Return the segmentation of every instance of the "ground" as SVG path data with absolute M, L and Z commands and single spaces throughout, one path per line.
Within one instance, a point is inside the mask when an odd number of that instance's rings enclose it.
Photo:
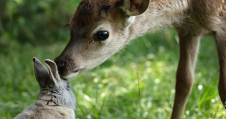
M 78 119 L 151 119 L 158 119 L 169 118 L 172 111 L 175 89 L 175 76 L 177 67 L 179 51 L 178 44 L 178 37 L 176 32 L 172 29 L 166 29 L 153 34 L 148 34 L 134 40 L 125 48 L 101 65 L 87 72 L 81 74 L 71 80 L 71 84 L 74 92 L 77 98 L 77 104 L 75 112 Z M 36 57 L 43 61 L 46 59 L 53 59 L 58 56 L 67 44 L 68 40 L 60 41 L 50 44 L 44 44 L 37 46 L 30 45 L 29 43 L 21 44 L 14 40 L 10 41 L 1 41 L 8 43 L 7 47 L 2 47 L 0 53 L 0 96 L 0 115 L 1 119 L 13 118 L 25 108 L 35 102 L 39 89 L 38 84 L 35 80 L 33 66 L 32 57 Z M 221 118 L 226 116 L 226 113 L 220 100 L 217 88 L 219 72 L 218 60 L 213 38 L 209 36 L 202 39 L 201 42 L 197 65 L 195 72 L 195 79 L 193 89 L 188 101 L 184 116 L 187 119 L 194 119 Z

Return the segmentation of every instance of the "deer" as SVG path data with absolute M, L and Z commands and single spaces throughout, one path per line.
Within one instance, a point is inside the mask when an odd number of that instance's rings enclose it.
M 173 119 L 182 118 L 188 98 L 191 92 L 194 80 L 194 73 L 199 46 L 201 37 L 207 35 L 212 35 L 215 40 L 216 48 L 218 53 L 219 65 L 220 69 L 219 74 L 220 75 L 219 80 L 218 89 L 220 98 L 223 104 L 226 102 L 226 72 L 225 74 L 226 66 L 226 5 L 225 0 L 82 0 L 76 10 L 69 23 L 70 35 L 70 41 L 60 55 L 54 59 L 59 69 L 58 69 L 62 78 L 68 79 L 72 78 L 81 73 L 91 69 L 99 65 L 121 49 L 132 40 L 146 33 L 155 31 L 166 26 L 171 26 L 175 28 L 178 33 L 179 41 L 179 61 L 176 75 L 175 94 L 174 104 L 172 110 L 171 118 Z
M 33 59 L 34 64 L 35 76 L 35 77 L 38 83 L 39 83 L 40 91 L 37 98 L 36 102 L 25 109 L 14 118 L 15 119 L 75 119 L 75 115 L 74 111 L 76 103 L 76 99 L 74 94 L 70 86 L 70 82 L 69 80 L 61 79 L 58 73 L 57 66 L 52 60 L 47 59 L 46 58 L 45 63 L 49 70 L 49 74 L 48 72 L 44 65 L 35 57 Z

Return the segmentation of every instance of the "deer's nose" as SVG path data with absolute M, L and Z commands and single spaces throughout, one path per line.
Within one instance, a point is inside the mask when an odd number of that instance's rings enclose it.
M 59 61 L 61 62 L 56 62 L 58 69 L 58 73 L 61 74 L 63 69 L 67 63 L 66 61 Z

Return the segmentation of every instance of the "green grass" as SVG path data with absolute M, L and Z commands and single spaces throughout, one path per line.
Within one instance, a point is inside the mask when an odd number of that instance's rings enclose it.
M 133 41 L 125 48 L 101 65 L 89 71 L 79 75 L 75 78 L 71 79 L 71 84 L 74 92 L 77 98 L 77 104 L 75 112 L 78 119 L 159 119 L 170 118 L 172 110 L 174 95 L 175 77 L 178 60 L 179 49 L 177 41 L 178 37 L 174 30 L 165 30 L 149 35 L 145 35 Z M 35 79 L 34 75 L 32 57 L 37 57 L 42 61 L 47 58 L 53 59 L 61 53 L 68 41 L 60 41 L 50 44 L 43 44 L 38 46 L 34 46 L 27 44 L 21 44 L 14 40 L 5 40 L 8 36 L 2 36 L 1 44 L 0 57 L 0 119 L 9 119 L 14 117 L 24 109 L 35 101 L 39 90 L 38 84 Z M 209 119 L 226 117 L 226 113 L 220 100 L 218 94 L 217 86 L 218 82 L 219 72 L 218 60 L 215 48 L 213 37 L 205 37 L 201 42 L 200 51 L 197 64 L 193 89 L 188 101 L 184 115 L 185 119 Z M 64 39 L 70 39 L 68 37 Z

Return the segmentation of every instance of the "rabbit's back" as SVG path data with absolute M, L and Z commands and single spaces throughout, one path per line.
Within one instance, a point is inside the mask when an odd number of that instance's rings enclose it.
M 57 106 L 40 106 L 36 104 L 32 104 L 21 113 L 17 115 L 14 119 L 75 119 L 75 117 L 74 110 L 73 110 L 69 108 Z

